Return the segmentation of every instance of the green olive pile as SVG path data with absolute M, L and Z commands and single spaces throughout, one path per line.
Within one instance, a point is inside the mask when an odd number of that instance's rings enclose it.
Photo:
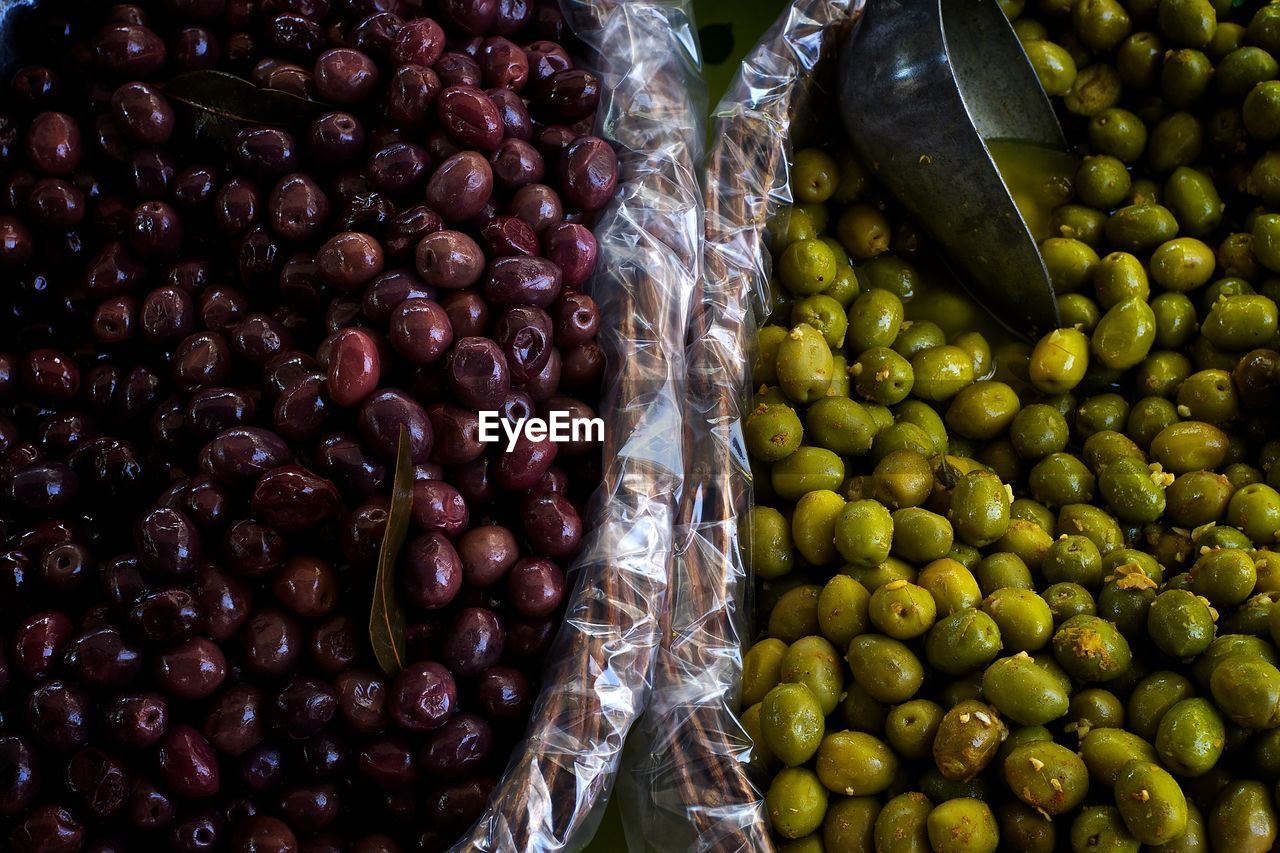
M 934 253 L 852 156 L 820 149 L 798 151 L 791 170 L 795 205 L 779 212 L 768 226 L 775 295 L 753 370 L 758 390 L 744 430 L 758 498 L 743 541 L 759 587 L 761 638 L 745 654 L 741 720 L 755 743 L 753 762 L 770 778 L 765 802 L 774 833 L 787 850 L 976 853 L 995 851 L 1270 851 L 1280 833 L 1280 351 L 1280 4 L 1232 0 L 1000 0 L 1080 155 L 1077 173 L 1047 185 L 1045 256 L 1064 324 L 1033 345 L 982 332 L 981 312 L 928 274 Z

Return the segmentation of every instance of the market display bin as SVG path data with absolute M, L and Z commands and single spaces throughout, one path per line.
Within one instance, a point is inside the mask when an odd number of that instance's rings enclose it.
M 601 483 L 590 505 L 583 547 L 568 569 L 570 594 L 525 736 L 496 785 L 483 815 L 453 849 L 543 851 L 580 848 L 594 833 L 613 782 L 625 738 L 647 701 L 667 594 L 676 506 L 684 476 L 681 436 L 688 317 L 700 264 L 702 196 L 697 175 L 705 131 L 698 78 L 698 49 L 687 1 L 673 0 L 565 0 L 559 5 L 581 49 L 578 64 L 598 74 L 600 97 L 594 132 L 614 146 L 619 162 L 616 192 L 591 223 L 600 251 L 595 275 L 582 287 L 600 306 L 600 344 L 607 358 L 599 415 L 605 421 Z M 10 71 L 23 54 L 13 28 L 41 12 L 40 2 L 0 2 L 0 38 Z M 364 4 L 370 8 L 397 7 L 409 17 L 422 13 L 420 2 Z

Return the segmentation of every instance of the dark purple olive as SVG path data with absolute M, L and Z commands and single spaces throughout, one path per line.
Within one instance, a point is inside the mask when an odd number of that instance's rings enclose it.
M 64 463 L 48 461 L 36 461 L 21 468 L 12 474 L 9 483 L 9 493 L 14 503 L 34 513 L 49 513 L 65 509 L 73 502 L 79 492 L 79 479 L 74 470 Z
M 167 650 L 156 657 L 152 665 L 152 679 L 157 686 L 170 696 L 183 700 L 203 699 L 214 693 L 223 682 L 227 674 L 227 661 L 220 647 L 205 637 L 194 637 L 177 646 Z
M 353 407 L 370 394 L 378 385 L 381 373 L 381 361 L 377 344 L 366 331 L 350 328 L 339 331 L 333 336 L 328 358 L 327 391 L 330 398 L 340 406 Z
M 71 595 L 84 590 L 89 584 L 92 574 L 96 569 L 92 553 L 86 546 L 72 542 L 63 542 L 52 546 L 44 551 L 39 560 L 38 571 L 42 586 L 51 593 Z
M 180 796 L 191 799 L 211 796 L 220 790 L 220 775 L 216 754 L 198 730 L 188 724 L 179 724 L 172 727 L 161 741 L 157 755 L 157 763 L 161 777 L 167 788 Z
M 228 236 L 235 236 L 245 233 L 249 228 L 260 220 L 265 209 L 262 204 L 261 191 L 255 183 L 241 176 L 233 176 L 220 187 L 214 199 L 214 222 L 219 231 Z
M 427 799 L 426 813 L 432 822 L 450 832 L 461 832 L 480 817 L 489 801 L 494 785 L 493 779 L 481 777 L 447 784 L 433 790 Z
M 315 557 L 299 555 L 290 558 L 276 575 L 272 584 L 272 589 L 276 597 L 286 608 L 305 618 L 318 618 L 331 612 L 338 605 L 339 579 L 333 568 L 328 562 Z
M 504 189 L 515 190 L 527 185 L 541 182 L 547 173 L 542 155 L 529 143 L 521 139 L 507 137 L 490 157 L 495 183 Z
M 587 71 L 580 69 L 567 69 L 556 73 L 540 85 L 541 96 L 538 104 L 552 123 L 571 124 L 594 115 L 599 102 L 601 91 L 599 78 Z
M 59 661 L 64 649 L 71 638 L 73 626 L 68 616 L 60 611 L 49 611 L 31 615 L 18 625 L 14 631 L 10 656 L 11 665 L 18 674 L 30 680 L 49 674 Z
M 331 434 L 322 438 L 318 443 L 313 460 L 317 468 L 334 482 L 343 494 L 352 493 L 362 498 L 375 494 L 386 480 L 387 473 L 386 466 L 369 456 L 361 445 L 354 437 L 344 434 Z
M 42 768 L 36 753 L 23 737 L 16 735 L 0 736 L 0 815 L 11 816 L 21 813 L 30 807 L 41 787 Z
M 373 502 L 358 507 L 347 515 L 342 524 L 339 533 L 339 546 L 344 558 L 354 566 L 361 568 L 372 567 L 376 562 L 384 535 L 388 515 L 386 498 L 375 498 Z
M 382 389 L 366 397 L 360 406 L 357 422 L 361 436 L 372 450 L 386 462 L 395 462 L 398 442 L 402 429 L 408 440 L 410 460 L 416 464 L 427 461 L 430 457 L 433 436 L 430 422 L 422 406 L 406 394 L 398 390 Z
M 278 395 L 300 378 L 315 373 L 319 370 L 319 364 L 310 355 L 294 350 L 282 352 L 270 359 L 264 366 L 264 378 L 268 392 Z
M 208 446 L 209 471 L 221 481 L 231 486 L 239 486 L 254 482 L 264 473 L 287 463 L 292 455 L 286 443 L 275 433 L 257 427 L 240 427 L 227 430 L 213 439 Z
M 275 696 L 274 705 L 274 717 L 276 725 L 288 736 L 295 739 L 305 739 L 317 733 L 330 722 L 337 710 L 337 698 L 331 687 L 320 679 L 303 676 L 293 676 Z
M 136 79 L 149 77 L 162 69 L 166 56 L 165 44 L 156 33 L 144 26 L 125 24 L 103 27 L 93 38 L 93 48 L 98 68 L 111 76 Z
M 478 244 L 470 237 L 462 232 L 450 230 L 438 230 L 424 236 L 415 249 L 415 262 L 418 273 L 427 285 L 446 290 L 456 290 L 469 287 L 479 281 L 485 270 L 484 254 Z
M 527 306 L 513 306 L 500 315 L 493 329 L 493 338 L 501 347 L 514 384 L 522 384 L 536 377 L 545 366 L 553 348 L 553 323 L 551 318 L 543 309 Z
M 424 531 L 438 531 L 450 538 L 456 537 L 466 529 L 469 518 L 469 512 L 465 501 L 461 495 L 453 486 L 439 480 L 420 480 L 414 483 L 412 506 L 412 519 L 417 528 Z
M 436 460 L 447 465 L 457 465 L 473 461 L 483 454 L 485 446 L 479 439 L 479 420 L 475 412 L 449 403 L 432 404 L 428 411 L 435 437 L 433 455 Z
M 419 761 L 433 777 L 443 779 L 454 779 L 463 777 L 483 767 L 489 757 L 493 742 L 492 730 L 487 722 L 475 714 L 462 713 L 456 715 L 432 734 L 419 755 Z
M 606 357 L 602 347 L 596 341 L 589 341 L 565 350 L 562 357 L 561 377 L 565 387 L 575 392 L 589 392 L 598 387 L 606 366 Z
M 524 220 L 538 235 L 563 219 L 563 205 L 559 196 L 555 191 L 541 183 L 529 183 L 516 190 L 505 208 L 505 212 Z
M 370 57 L 357 50 L 336 47 L 321 54 L 315 59 L 314 74 L 317 92 L 322 100 L 341 105 L 358 104 L 368 99 L 377 88 L 379 76 L 377 66 Z
M 242 664 L 250 673 L 261 676 L 278 677 L 292 670 L 301 651 L 301 630 L 292 616 L 276 608 L 265 608 L 252 616 L 241 631 Z
M 511 374 L 504 355 L 498 344 L 488 338 L 476 337 L 465 337 L 456 341 L 446 360 L 446 368 L 449 387 L 456 399 L 465 406 L 478 410 L 496 410 L 511 387 Z
M 478 707 L 485 717 L 494 722 L 521 722 L 527 714 L 532 702 L 532 690 L 526 676 L 518 670 L 504 666 L 494 666 L 482 672 L 476 682 L 475 693 Z
M 121 763 L 98 748 L 90 747 L 79 751 L 70 758 L 65 771 L 66 787 L 83 809 L 97 819 L 108 819 L 123 807 L 129 792 L 128 777 Z
M 365 131 L 358 118 L 346 112 L 329 112 L 320 116 L 311 123 L 307 136 L 308 151 L 313 161 L 323 167 L 332 167 L 346 164 L 354 160 L 364 147 Z
M 558 445 L 547 436 L 535 441 L 527 435 L 521 435 L 515 441 L 514 446 L 509 449 L 504 448 L 497 458 L 494 473 L 494 477 L 499 487 L 513 491 L 521 491 L 529 489 L 538 483 L 553 463 L 557 455 Z M 528 525 L 527 515 L 521 515 Z
M 268 127 L 246 127 L 237 133 L 233 142 L 233 155 L 239 168 L 252 177 L 265 180 L 277 178 L 296 169 L 300 158 L 297 143 L 292 134 L 280 128 Z
M 408 21 L 397 32 L 391 47 L 390 58 L 395 65 L 402 66 L 412 64 L 429 67 L 435 63 L 442 53 L 445 45 L 445 35 L 439 24 L 430 18 L 423 17 Z
M 226 332 L 234 328 L 248 314 L 248 302 L 244 295 L 238 291 L 228 287 L 215 287 L 209 288 L 201 293 L 198 306 L 198 311 L 205 326 L 212 331 Z
M 336 820 L 339 814 L 339 797 L 337 789 L 333 785 L 321 783 L 295 785 L 280 797 L 280 810 L 290 826 L 305 832 L 314 832 L 324 829 Z M 303 849 L 311 849 L 309 842 Z
M 242 577 L 256 578 L 270 574 L 282 565 L 286 555 L 286 544 L 280 532 L 273 528 L 250 519 L 235 522 L 224 534 L 222 551 L 226 566 L 232 573 Z
M 618 179 L 618 166 L 616 154 L 607 143 L 595 136 L 584 136 L 572 143 L 560 158 L 558 165 L 561 187 L 565 200 L 570 207 L 587 211 L 599 210 L 612 196 Z
M 39 806 L 28 812 L 14 824 L 8 835 L 11 850 L 15 853 L 79 853 L 84 843 L 84 828 L 73 814 L 61 806 L 47 804 Z
M 583 225 L 567 222 L 550 226 L 543 234 L 543 248 L 545 256 L 560 268 L 564 285 L 569 288 L 576 288 L 584 285 L 595 268 L 598 256 L 598 245 L 592 232 Z M 572 294 L 585 299 L 590 299 L 583 294 Z M 594 337 L 594 330 L 583 339 Z
M 384 106 L 388 119 L 405 128 L 424 131 L 435 114 L 434 104 L 442 88 L 441 78 L 431 68 L 418 64 L 406 64 L 396 68 L 384 96 Z
M 573 68 L 573 63 L 568 53 L 560 44 L 550 40 L 539 40 L 526 45 L 526 50 L 529 68 L 530 83 L 535 93 L 541 93 L 546 89 L 551 79 L 558 73 Z
M 438 119 L 446 131 L 462 146 L 490 151 L 496 150 L 503 137 L 504 129 L 501 115 L 496 104 L 480 89 L 468 86 L 452 85 L 442 90 L 435 102 Z
M 455 674 L 462 677 L 475 675 L 497 663 L 501 658 L 505 642 L 505 632 L 502 624 L 496 613 L 488 609 L 471 607 L 462 609 L 455 618 L 447 634 L 441 651 L 443 663 Z
M 477 216 L 487 205 L 492 195 L 494 182 L 492 168 L 484 156 L 474 151 L 463 151 L 446 158 L 427 181 L 426 199 L 429 206 L 448 222 L 464 222 Z
M 34 223 L 48 228 L 62 230 L 73 228 L 81 222 L 85 214 L 86 202 L 83 194 L 78 187 L 66 180 L 58 178 L 43 178 L 33 185 L 27 197 L 27 206 Z
M 564 597 L 566 586 L 564 575 L 560 567 L 548 559 L 525 559 L 516 563 L 507 575 L 507 592 L 510 603 L 522 614 L 531 618 L 541 618 L 551 615 L 559 606 Z
M 232 354 L 226 338 L 219 333 L 206 331 L 187 336 L 175 349 L 173 357 L 173 373 L 175 381 L 182 387 L 190 389 L 220 385 L 226 382 L 230 374 Z
M 409 665 L 397 677 L 391 688 L 388 705 L 392 719 L 402 728 L 414 732 L 424 732 L 440 728 L 455 711 L 457 703 L 457 690 L 453 677 L 446 668 L 435 662 L 418 662 Z
M 587 295 L 576 292 L 569 292 L 563 294 L 552 308 L 555 343 L 559 346 L 577 346 L 593 339 L 600 326 L 600 314 L 595 302 Z
M 340 497 L 332 482 L 300 466 L 286 465 L 267 472 L 260 478 L 251 495 L 251 509 L 258 519 L 286 533 L 302 532 L 336 519 L 341 509 Z
M 39 172 L 49 175 L 65 175 L 74 171 L 79 163 L 83 150 L 80 128 L 73 117 L 61 112 L 48 111 L 37 114 L 32 120 L 27 133 L 26 148 L 28 162 Z
M 470 462 L 450 468 L 447 472 L 448 479 L 459 491 L 472 507 L 484 507 L 497 498 L 498 489 L 492 477 L 492 462 L 487 456 L 482 456 Z
M 433 610 L 445 607 L 457 596 L 462 584 L 462 571 L 461 562 L 455 549 L 444 535 L 434 532 L 426 532 L 418 535 L 408 543 L 401 559 L 399 578 L 407 602 L 416 607 L 427 610 Z
M 559 267 L 544 258 L 516 256 L 497 259 L 490 263 L 484 285 L 484 295 L 492 304 L 507 306 L 521 305 L 546 309 L 560 295 L 562 280 Z
M 169 589 L 153 593 L 142 598 L 129 614 L 129 620 L 135 631 L 147 642 L 158 644 L 180 642 L 190 637 L 200 623 L 201 611 L 196 599 L 184 589 Z
M 28 730 L 42 744 L 59 751 L 69 751 L 85 744 L 89 736 L 91 705 L 88 695 L 77 686 L 55 679 L 42 682 L 30 691 L 26 700 L 25 717 Z
M 351 728 L 363 734 L 371 734 L 383 730 L 388 722 L 386 703 L 387 691 L 385 682 L 374 673 L 364 670 L 352 669 L 339 674 L 335 679 L 334 685 L 337 692 L 338 712 Z
M 218 695 L 204 722 L 203 731 L 210 744 L 220 752 L 233 756 L 240 756 L 263 741 L 265 736 L 264 695 L 258 688 L 244 684 L 234 684 Z
M 374 738 L 364 743 L 357 755 L 357 767 L 361 776 L 383 789 L 396 790 L 404 788 L 417 781 L 419 773 L 411 748 L 405 740 L 396 736 Z
M 220 809 L 211 806 L 182 817 L 170 826 L 167 833 L 170 849 L 179 853 L 200 853 L 220 849 L 226 821 Z
M 344 615 L 339 614 L 320 622 L 312 630 L 309 641 L 309 649 L 312 662 L 320 669 L 331 674 L 344 671 L 353 665 L 361 649 L 359 632 L 355 623 Z
M 102 717 L 107 734 L 116 744 L 128 749 L 140 749 L 156 744 L 167 730 L 169 719 L 168 704 L 162 695 L 150 692 L 117 695 L 104 706 Z
M 173 508 L 156 508 L 145 513 L 139 520 L 135 528 L 134 543 L 144 567 L 157 575 L 169 577 L 186 577 L 194 574 L 201 552 L 201 538 L 195 526 L 185 514 Z
M 381 245 L 372 235 L 348 230 L 333 236 L 321 246 L 316 255 L 317 272 L 322 281 L 340 291 L 347 292 L 363 287 L 383 271 L 384 257 Z
M 284 775 L 284 756 L 282 750 L 276 745 L 270 742 L 266 742 L 253 747 L 241 756 L 239 763 L 239 777 L 246 787 L 255 792 L 262 793 L 276 788 L 282 783 Z
M 256 815 L 247 818 L 237 824 L 232 835 L 232 844 L 229 849 L 235 853 L 298 853 L 298 841 L 288 824 L 276 818 L 263 815 Z
M 103 627 L 88 631 L 76 637 L 67 645 L 64 660 L 66 671 L 83 684 L 94 687 L 111 688 L 121 687 L 133 681 L 142 669 L 142 652 L 122 636 L 116 628 Z
M 545 556 L 560 558 L 568 557 L 577 551 L 583 532 L 581 517 L 574 506 L 563 494 L 551 492 L 530 495 L 521 510 L 521 520 L 534 551 Z
M 286 240 L 300 242 L 308 240 L 318 235 L 330 212 L 330 204 L 325 194 L 310 176 L 300 173 L 287 174 L 278 181 L 271 191 L 267 204 L 267 210 L 273 230 Z
M 208 439 L 229 429 L 250 424 L 256 417 L 257 405 L 253 396 L 238 388 L 216 387 L 207 387 L 196 390 L 188 399 L 183 424 L 198 439 Z
M 405 256 L 411 255 L 418 242 L 428 234 L 443 228 L 444 223 L 442 217 L 426 205 L 418 205 L 401 211 L 389 222 L 385 230 L 384 245 L 388 258 L 403 263 L 413 260 Z
M 303 741 L 299 754 L 300 769 L 311 778 L 319 780 L 338 780 L 347 774 L 351 756 L 350 749 L 346 736 L 331 728 Z
M 437 292 L 435 288 L 427 285 L 415 272 L 400 267 L 386 271 L 373 280 L 366 289 L 362 301 L 362 312 L 367 320 L 376 324 L 386 324 L 398 306 L 411 299 L 434 299 Z
M 488 587 L 500 582 L 519 557 L 518 545 L 514 536 L 507 528 L 497 525 L 486 525 L 473 528 L 462 535 L 455 546 L 462 564 L 464 580 L 468 587 L 479 588 Z
M 141 778 L 134 780 L 129 791 L 127 810 L 128 820 L 132 827 L 141 830 L 157 829 L 169 825 L 172 821 L 176 812 L 176 805 L 171 796 L 158 788 L 149 779 Z
M 488 256 L 495 258 L 518 256 L 533 256 L 541 253 L 537 236 L 523 220 L 513 216 L 499 215 L 489 220 L 480 231 Z

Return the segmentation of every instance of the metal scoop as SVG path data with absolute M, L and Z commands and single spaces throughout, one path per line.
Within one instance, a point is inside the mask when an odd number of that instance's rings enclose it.
M 988 144 L 998 139 L 1046 147 L 1066 154 L 1067 144 L 1055 114 L 1011 26 L 995 0 L 866 0 L 863 17 L 843 48 L 839 72 L 839 103 L 846 130 L 861 158 L 943 248 L 974 297 L 1006 326 L 1023 336 L 1035 336 L 1058 326 L 1059 316 L 1049 275 L 1031 232 L 993 158 Z

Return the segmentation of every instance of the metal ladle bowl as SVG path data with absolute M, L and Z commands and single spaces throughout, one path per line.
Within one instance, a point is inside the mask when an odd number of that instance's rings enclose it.
M 1047 97 L 1008 20 L 995 0 L 867 0 L 863 17 L 843 47 L 838 78 L 841 116 L 856 152 L 944 250 L 973 296 L 1011 331 L 1032 338 L 1060 325 L 1051 279 L 1033 236 L 994 160 L 988 142 L 1010 140 L 1067 152 L 1067 143 Z

